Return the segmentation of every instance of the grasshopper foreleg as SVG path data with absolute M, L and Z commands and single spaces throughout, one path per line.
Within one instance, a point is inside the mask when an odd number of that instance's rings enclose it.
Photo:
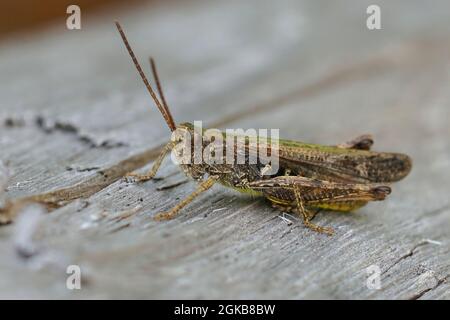
M 196 190 L 170 210 L 170 211 L 157 214 L 154 218 L 156 220 L 169 220 L 176 216 L 177 213 L 183 208 L 190 203 L 198 196 L 205 191 L 211 188 L 217 180 L 217 177 L 213 176 L 210 176 L 209 178 L 204 181 L 200 183 Z
M 175 145 L 175 142 L 171 141 L 170 142 L 166 144 L 163 148 L 161 152 L 158 156 L 149 172 L 146 174 L 142 175 L 135 173 L 130 173 L 126 174 L 125 178 L 128 179 L 138 182 L 144 182 L 153 179 L 161 165 L 166 155 L 172 150 Z

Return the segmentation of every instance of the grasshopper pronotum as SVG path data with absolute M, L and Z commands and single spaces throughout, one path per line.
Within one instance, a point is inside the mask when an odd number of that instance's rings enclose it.
M 305 225 L 315 231 L 332 234 L 334 229 L 315 225 L 311 222 L 317 209 L 325 209 L 344 212 L 348 212 L 364 206 L 369 201 L 383 200 L 392 191 L 388 184 L 402 179 L 411 171 L 412 163 L 407 154 L 376 152 L 369 151 L 374 141 L 370 135 L 363 135 L 349 142 L 334 146 L 326 146 L 278 139 L 279 153 L 279 169 L 277 173 L 269 175 L 262 174 L 266 166 L 262 163 L 250 164 L 212 164 L 204 162 L 200 163 L 183 164 L 179 165 L 187 175 L 199 182 L 197 189 L 168 212 L 158 214 L 155 218 L 159 220 L 171 219 L 184 207 L 202 193 L 218 183 L 242 192 L 249 192 L 266 198 L 276 207 L 284 211 L 294 211 L 299 213 Z M 166 155 L 179 143 L 185 142 L 182 137 L 195 135 L 193 124 L 187 123 L 175 124 L 165 99 L 153 59 L 150 59 L 153 76 L 155 80 L 160 99 L 156 95 L 148 81 L 119 23 L 115 24 L 129 53 L 149 93 L 171 131 L 177 131 L 181 133 L 175 141 L 171 140 L 164 148 L 148 173 L 144 175 L 131 173 L 126 176 L 138 181 L 146 181 L 153 178 Z M 208 146 L 212 142 L 203 136 L 202 148 Z

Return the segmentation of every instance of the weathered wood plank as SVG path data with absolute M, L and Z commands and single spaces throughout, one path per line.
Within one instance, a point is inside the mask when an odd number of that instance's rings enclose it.
M 171 207 L 195 188 L 192 182 L 160 191 L 156 189 L 185 179 L 168 159 L 158 175 L 164 180 L 135 185 L 109 177 L 101 188 L 93 188 L 106 178 L 99 174 L 141 152 L 151 161 L 156 150 L 169 136 L 159 114 L 151 106 L 108 16 L 100 17 L 92 26 L 77 33 L 49 31 L 44 38 L 31 38 L 25 43 L 3 43 L 0 52 L 0 94 L 1 98 L 0 157 L 13 172 L 6 196 L 12 198 L 81 184 L 93 191 L 86 199 L 75 201 L 43 217 L 33 235 L 39 251 L 28 259 L 17 257 L 17 235 L 22 232 L 23 223 L 0 227 L 0 297 L 133 298 L 356 298 L 449 299 L 450 249 L 449 165 L 449 64 L 448 3 L 439 0 L 432 7 L 420 1 L 408 2 L 409 10 L 404 11 L 405 2 L 380 1 L 384 16 L 383 30 L 371 32 L 365 28 L 365 1 L 349 6 L 337 1 L 327 4 L 327 11 L 315 1 L 285 1 L 284 6 L 246 2 L 198 2 L 143 8 L 119 16 L 136 51 L 144 62 L 147 52 L 155 56 L 176 121 L 200 119 L 212 126 L 227 127 L 280 128 L 283 137 L 335 145 L 366 131 L 375 134 L 375 149 L 409 153 L 414 160 L 414 170 L 406 180 L 394 186 L 394 192 L 384 203 L 375 203 L 352 214 L 320 213 L 317 223 L 334 227 L 338 232 L 333 238 L 313 233 L 296 220 L 290 225 L 263 201 L 244 197 L 219 187 L 202 196 L 173 221 L 158 224 L 150 217 Z M 66 290 L 64 269 L 68 264 L 80 264 L 85 280 L 82 291 Z M 368 290 L 366 268 L 376 264 L 382 269 L 382 290 Z M 139 206 L 132 216 L 125 211 Z

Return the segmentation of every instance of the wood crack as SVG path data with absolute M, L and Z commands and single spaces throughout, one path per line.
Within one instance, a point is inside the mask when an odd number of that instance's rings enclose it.
M 435 242 L 428 239 L 424 239 L 426 240 L 423 240 L 417 244 L 405 254 L 403 255 L 399 258 L 383 272 L 382 271 L 382 275 L 385 274 L 394 267 L 402 261 L 408 258 L 413 256 L 418 248 L 429 244 L 436 244 Z
M 108 149 L 120 147 L 128 145 L 125 143 L 120 141 L 104 140 L 99 140 L 92 137 L 86 133 L 84 133 L 76 126 L 68 122 L 58 121 L 52 121 L 41 116 L 37 116 L 35 120 L 36 126 L 44 132 L 48 134 L 55 132 L 60 132 L 70 134 L 76 137 L 77 140 L 86 145 L 92 148 L 103 148 Z
M 431 291 L 436 289 L 440 286 L 447 281 L 448 278 L 450 278 L 450 274 L 438 280 L 435 286 L 425 289 L 409 298 L 407 299 L 410 300 L 417 300 L 421 298 L 422 296 Z

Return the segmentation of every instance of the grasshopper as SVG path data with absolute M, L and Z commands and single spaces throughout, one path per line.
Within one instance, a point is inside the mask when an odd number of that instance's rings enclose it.
M 251 164 L 214 164 L 202 163 L 180 164 L 181 168 L 187 176 L 199 182 L 197 189 L 168 212 L 160 213 L 155 216 L 155 220 L 165 220 L 174 218 L 180 210 L 190 203 L 198 196 L 217 183 L 237 190 L 266 198 L 275 207 L 287 212 L 297 212 L 303 220 L 305 226 L 320 233 L 333 234 L 334 230 L 328 227 L 319 226 L 311 222 L 317 212 L 323 209 L 344 212 L 349 212 L 364 206 L 370 201 L 384 200 L 391 191 L 389 184 L 407 176 L 412 167 L 412 161 L 407 155 L 396 153 L 374 152 L 369 150 L 374 142 L 370 135 L 362 135 L 348 142 L 334 146 L 327 146 L 279 139 L 279 169 L 277 173 L 269 175 L 262 174 L 266 167 L 262 162 Z M 151 68 L 159 96 L 158 98 L 143 71 L 119 23 L 116 21 L 116 26 L 131 58 L 153 100 L 171 131 L 180 133 L 165 146 L 148 173 L 143 175 L 129 173 L 126 177 L 138 182 L 148 181 L 154 177 L 167 154 L 179 143 L 184 142 L 182 137 L 195 135 L 194 126 L 189 123 L 175 124 L 162 90 L 154 60 L 150 58 Z M 207 147 L 211 141 L 207 137 L 203 137 L 202 149 Z M 246 144 L 247 152 L 250 147 Z

